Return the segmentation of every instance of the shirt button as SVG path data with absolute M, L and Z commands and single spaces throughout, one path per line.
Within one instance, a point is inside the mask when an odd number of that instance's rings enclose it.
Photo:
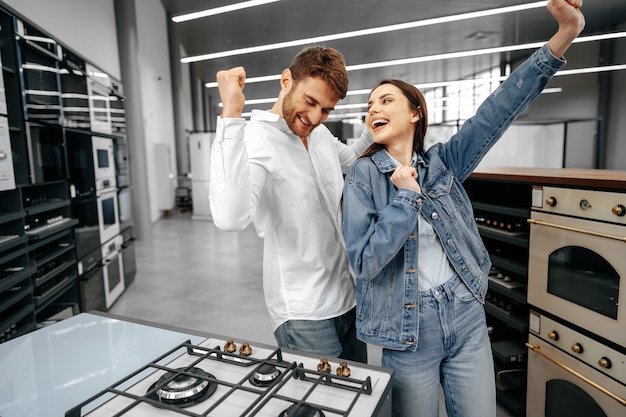
M 438 215 L 435 211 L 433 214 L 432 212 L 431 218 L 436 220 L 437 218 L 438 220 Z

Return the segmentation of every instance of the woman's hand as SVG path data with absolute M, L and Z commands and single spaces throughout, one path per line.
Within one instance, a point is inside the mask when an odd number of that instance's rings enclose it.
M 558 58 L 562 57 L 573 41 L 583 31 L 585 24 L 585 19 L 580 9 L 584 0 L 552 0 L 548 3 L 547 8 L 559 24 L 559 28 L 557 32 L 548 42 L 548 47 L 553 55 Z
M 415 168 L 411 166 L 405 166 L 401 165 L 396 168 L 393 173 L 391 177 L 392 183 L 398 188 L 404 188 L 413 190 L 421 194 L 421 189 L 417 181 L 417 172 Z

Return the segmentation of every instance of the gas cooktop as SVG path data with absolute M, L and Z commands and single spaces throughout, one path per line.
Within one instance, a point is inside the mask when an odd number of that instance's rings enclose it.
M 353 362 L 348 363 L 331 358 L 316 358 L 307 354 L 227 339 L 209 338 L 196 345 L 186 341 L 106 389 L 66 412 L 66 417 L 91 416 L 225 416 L 292 417 L 297 416 L 344 417 L 390 416 L 390 391 L 392 371 Z

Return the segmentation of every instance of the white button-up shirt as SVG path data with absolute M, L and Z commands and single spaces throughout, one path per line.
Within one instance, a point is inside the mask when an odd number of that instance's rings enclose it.
M 340 316 L 355 306 L 354 279 L 350 272 L 341 231 L 340 201 L 343 190 L 343 174 L 349 166 L 372 142 L 367 132 L 350 147 L 340 141 L 323 125 L 316 128 L 308 138 L 308 152 L 299 137 L 292 133 L 284 119 L 271 112 L 257 110 L 252 113 L 251 120 L 246 124 L 244 119 L 218 119 L 216 135 L 211 154 L 210 206 L 215 225 L 222 229 L 236 231 L 244 230 L 252 221 L 259 236 L 264 239 L 263 282 L 265 300 L 274 330 L 287 320 L 320 320 Z

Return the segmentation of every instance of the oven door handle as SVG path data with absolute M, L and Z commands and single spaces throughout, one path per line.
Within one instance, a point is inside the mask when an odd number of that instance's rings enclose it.
M 562 363 L 548 354 L 540 350 L 540 345 L 532 345 L 529 343 L 525 343 L 526 347 L 536 353 L 580 379 L 618 402 L 619 403 L 624 406 L 626 406 L 626 400 L 613 393 L 595 382 L 591 380 Z
M 626 242 L 626 237 L 613 235 L 597 232 L 587 230 L 568 226 L 546 222 L 540 220 L 532 219 L 527 219 L 527 223 L 552 227 L 564 230 L 587 234 L 599 237 L 607 238 L 624 242 Z

